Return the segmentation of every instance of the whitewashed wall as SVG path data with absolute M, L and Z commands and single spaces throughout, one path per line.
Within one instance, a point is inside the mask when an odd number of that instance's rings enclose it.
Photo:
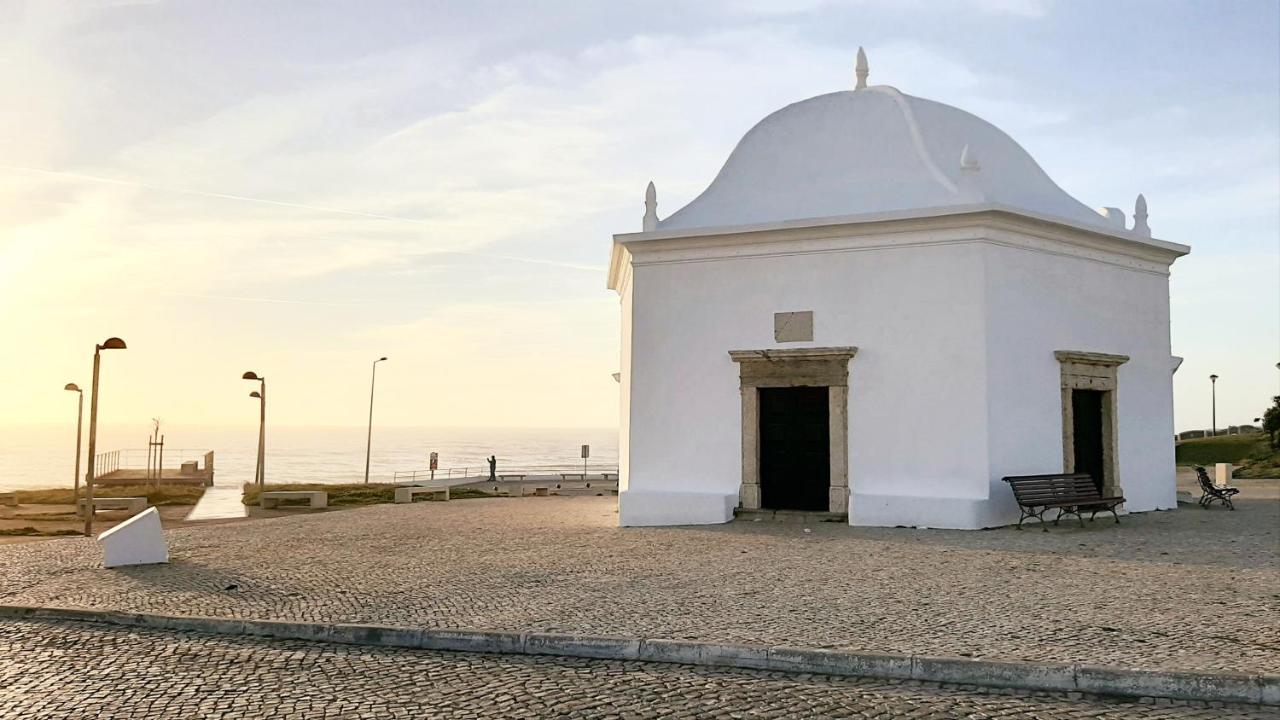
M 857 345 L 849 376 L 849 441 L 850 523 L 861 525 L 979 528 L 1015 522 L 1019 513 L 1001 476 L 1062 471 L 1062 414 L 1057 349 L 1130 355 L 1118 374 L 1118 468 L 1129 511 L 1175 507 L 1167 277 L 1156 264 L 1030 239 L 1025 247 L 1009 247 L 1009 237 L 977 230 L 971 235 L 911 233 L 775 245 L 759 252 L 734 246 L 728 250 L 640 249 L 622 287 L 623 357 L 620 522 L 625 525 L 712 523 L 730 520 L 741 478 L 741 424 L 738 367 L 728 356 L 729 350 Z M 815 312 L 815 341 L 780 345 L 772 339 L 773 313 L 803 310 Z
M 730 349 L 856 345 L 860 351 L 850 365 L 849 441 L 852 523 L 972 527 L 987 498 L 988 459 L 984 318 L 982 303 L 985 286 L 982 244 L 918 246 L 645 265 L 639 261 L 632 275 L 630 411 L 627 485 L 620 495 L 620 520 L 626 525 L 724 522 L 736 503 L 741 474 L 741 438 L 738 366 L 727 356 Z M 773 312 L 814 310 L 816 339 L 811 343 L 773 343 Z
M 988 332 L 992 496 L 1006 500 L 993 506 L 988 525 L 1017 519 L 1017 510 L 999 486 L 1001 476 L 1062 470 L 1063 456 L 1059 363 L 1052 353 L 1058 349 L 1129 355 L 1131 360 L 1118 368 L 1118 475 L 1128 511 L 1176 508 L 1168 281 L 1167 276 L 1085 259 L 1007 247 L 987 246 Z

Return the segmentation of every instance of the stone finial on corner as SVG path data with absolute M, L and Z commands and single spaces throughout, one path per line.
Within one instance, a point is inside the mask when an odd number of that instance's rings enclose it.
M 657 230 L 658 218 L 656 211 L 657 205 L 655 184 L 650 180 L 646 189 L 645 196 L 645 213 L 643 217 L 642 229 L 646 232 Z
M 967 143 L 962 149 L 960 156 L 960 163 L 961 175 L 958 189 L 963 199 L 969 202 L 982 202 L 985 198 L 980 181 L 980 173 L 981 167 L 976 153 Z
M 863 47 L 859 47 L 857 54 L 855 68 L 856 81 L 855 90 L 867 88 L 867 80 L 869 73 L 868 61 Z
M 1147 203 L 1143 194 L 1140 193 L 1137 197 L 1135 203 L 1133 232 L 1142 237 L 1151 237 L 1151 229 L 1148 223 L 1148 218 Z

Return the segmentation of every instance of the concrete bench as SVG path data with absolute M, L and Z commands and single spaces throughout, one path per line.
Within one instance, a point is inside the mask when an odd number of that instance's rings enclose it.
M 520 497 L 526 495 L 528 490 L 532 489 L 535 496 L 549 496 L 551 487 L 550 485 L 534 484 L 528 484 L 520 486 Z
M 577 478 L 581 480 L 585 480 L 587 473 L 569 472 L 562 472 L 558 474 L 562 477 L 562 480 L 568 480 L 569 477 L 573 477 Z
M 18 506 L 17 496 L 17 492 L 0 492 L 0 505 Z
M 526 476 L 526 474 L 499 474 L 497 477 L 501 480 L 506 480 L 510 478 L 514 478 L 519 480 L 523 480 Z
M 281 500 L 288 500 L 307 499 L 310 508 L 327 508 L 327 491 L 267 491 L 260 494 L 260 507 L 265 509 L 277 507 Z
M 607 481 L 612 480 L 617 480 L 618 473 L 614 472 L 601 472 L 602 479 Z
M 95 512 L 101 510 L 125 510 L 132 514 L 139 513 L 147 509 L 148 503 L 146 497 L 103 497 L 92 500 Z M 85 514 L 87 506 L 87 500 L 81 497 L 77 502 L 77 513 L 81 515 Z
M 437 487 L 408 486 L 395 488 L 395 503 L 412 503 L 415 495 L 424 495 L 430 497 L 434 497 L 438 496 L 440 500 L 447 501 L 450 499 L 449 487 Z

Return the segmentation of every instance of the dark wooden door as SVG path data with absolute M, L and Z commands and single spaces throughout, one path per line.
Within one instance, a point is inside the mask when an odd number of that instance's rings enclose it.
M 794 387 L 790 388 L 763 388 L 759 390 L 761 506 L 765 508 L 824 512 L 828 510 L 830 477 L 828 387 Z
M 1074 471 L 1078 473 L 1087 473 L 1091 475 L 1100 493 L 1105 483 L 1105 469 L 1103 455 L 1103 400 L 1104 392 L 1100 391 L 1074 389 L 1072 393 L 1073 428 L 1074 436 Z

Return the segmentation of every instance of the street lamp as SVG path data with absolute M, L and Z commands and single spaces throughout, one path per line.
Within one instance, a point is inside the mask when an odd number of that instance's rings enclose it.
M 1215 374 L 1210 374 L 1209 379 L 1211 380 L 1212 410 L 1212 436 L 1216 437 L 1216 381 L 1219 376 Z
M 92 536 L 92 530 L 94 515 L 93 492 L 93 485 L 95 478 L 95 461 L 100 359 L 100 351 L 112 349 L 127 349 L 124 341 L 116 337 L 111 337 L 102 343 L 95 346 L 93 365 L 91 393 L 90 426 L 88 444 L 88 462 L 85 482 L 86 486 L 86 501 L 85 536 Z
M 80 471 L 81 453 L 82 424 L 83 416 L 83 391 L 74 383 L 69 383 L 65 385 L 64 390 L 69 391 L 74 391 L 78 393 L 77 428 L 76 453 L 75 469 L 73 477 L 73 506 L 78 500 Z
M 388 357 L 382 357 L 372 363 L 372 369 L 369 420 L 367 440 L 365 478 L 363 479 L 366 485 L 369 481 L 369 474 L 371 450 L 371 436 L 373 412 L 374 393 L 374 389 L 376 381 L 376 367 L 377 363 L 388 360 Z
M 242 379 L 260 382 L 260 389 L 250 393 L 250 397 L 257 397 L 260 401 L 260 425 L 255 473 L 255 482 L 261 489 L 265 484 L 265 409 L 266 399 L 265 378 L 252 371 L 248 371 L 242 374 Z

